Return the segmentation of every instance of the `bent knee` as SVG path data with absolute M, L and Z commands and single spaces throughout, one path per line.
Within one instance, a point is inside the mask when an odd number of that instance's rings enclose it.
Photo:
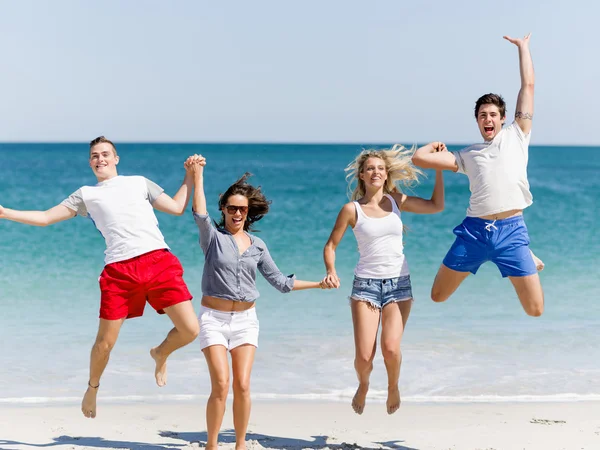
M 525 309 L 526 313 L 530 316 L 535 317 L 539 317 L 543 314 L 544 310 L 544 306 L 542 305 L 533 305 L 526 308 Z
M 439 303 L 446 301 L 449 297 L 449 294 L 446 293 L 441 290 L 434 287 L 431 291 L 431 298 L 434 302 Z
M 178 330 L 182 338 L 187 342 L 191 342 L 197 338 L 200 330 L 198 321 L 190 321 L 190 323 L 186 323 L 183 327 L 179 328 Z

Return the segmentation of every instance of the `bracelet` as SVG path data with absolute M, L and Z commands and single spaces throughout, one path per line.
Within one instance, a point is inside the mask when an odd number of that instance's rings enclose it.
M 92 386 L 88 380 L 88 386 L 93 389 L 98 389 L 100 385 L 99 382 L 97 386 Z

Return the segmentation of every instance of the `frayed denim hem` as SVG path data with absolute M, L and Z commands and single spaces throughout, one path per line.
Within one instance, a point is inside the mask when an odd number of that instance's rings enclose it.
M 350 296 L 349 298 L 348 296 L 348 303 L 350 304 L 354 301 L 356 301 L 368 303 L 373 307 L 379 310 L 381 310 L 386 306 L 393 303 L 397 303 L 407 301 L 413 301 L 414 303 L 414 297 L 407 297 L 399 299 L 395 299 L 388 302 L 382 307 L 380 304 L 369 299 L 364 298 L 360 297 L 354 297 Z

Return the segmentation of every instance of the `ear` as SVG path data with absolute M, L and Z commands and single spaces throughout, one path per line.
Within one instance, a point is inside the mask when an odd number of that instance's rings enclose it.
M 115 156 L 115 165 L 118 165 L 120 160 L 119 156 Z

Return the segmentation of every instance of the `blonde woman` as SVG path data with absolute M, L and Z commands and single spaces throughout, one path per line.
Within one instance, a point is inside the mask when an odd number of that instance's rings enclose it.
M 401 212 L 432 214 L 442 211 L 444 207 L 444 190 L 442 172 L 437 170 L 432 198 L 428 199 L 405 195 L 398 185 L 408 186 L 417 181 L 421 172 L 411 162 L 412 151 L 398 145 L 386 150 L 363 150 L 346 169 L 350 189 L 356 183 L 351 196 L 352 201 L 343 206 L 324 249 L 324 258 L 327 274 L 324 280 L 328 287 L 339 287 L 340 282 L 335 269 L 335 251 L 349 225 L 356 236 L 360 257 L 356 268 L 350 300 L 353 322 L 355 346 L 355 367 L 359 384 L 351 405 L 357 414 L 363 414 L 376 348 L 377 335 L 381 321 L 381 347 L 388 377 L 388 394 L 386 405 L 388 415 L 396 412 L 400 405 L 400 395 L 398 385 L 401 361 L 400 343 L 413 301 L 408 265 L 403 252 L 403 228 Z M 445 145 L 439 141 L 427 145 L 431 151 L 446 151 Z

